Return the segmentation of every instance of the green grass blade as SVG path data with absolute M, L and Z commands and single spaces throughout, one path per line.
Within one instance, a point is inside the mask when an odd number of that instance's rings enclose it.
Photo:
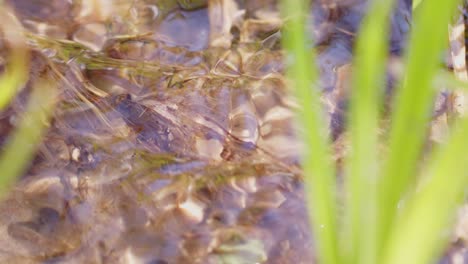
M 425 1 L 420 4 L 418 13 L 414 20 L 413 31 L 407 51 L 407 65 L 404 78 L 405 82 L 396 93 L 389 138 L 388 157 L 384 164 L 382 177 L 379 183 L 380 202 L 379 207 L 380 238 L 384 240 L 388 234 L 388 230 L 395 216 L 398 202 L 414 182 L 418 162 L 432 112 L 432 106 L 435 90 L 432 86 L 433 80 L 440 62 L 440 53 L 447 43 L 447 26 L 454 11 L 459 1 L 455 0 L 446 1 Z
M 456 204 L 461 201 L 468 181 L 468 156 L 466 152 L 468 145 L 466 138 L 468 134 L 468 119 L 461 120 L 447 144 L 433 154 L 428 167 L 425 172 L 422 185 L 418 187 L 417 191 L 408 201 L 400 217 L 396 222 L 392 230 L 390 240 L 384 256 L 384 264 L 403 263 L 420 264 L 433 263 L 435 257 L 441 253 L 445 240 L 442 234 L 448 230 L 455 211 Z
M 0 197 L 4 197 L 10 188 L 17 176 L 22 174 L 27 169 L 28 165 L 34 154 L 47 125 L 49 118 L 55 102 L 55 90 L 54 85 L 51 80 L 41 80 L 34 88 L 29 99 L 26 110 L 22 115 L 21 119 L 17 128 L 13 131 L 0 156 L 0 171 L 2 172 L 0 178 Z
M 385 86 L 385 75 L 388 50 L 389 20 L 390 13 L 395 1 L 388 0 L 382 1 L 376 0 L 371 3 L 368 14 L 363 21 L 356 43 L 353 76 L 353 89 L 351 93 L 351 104 L 349 120 L 349 126 L 351 146 L 351 153 L 346 163 L 345 183 L 346 198 L 346 209 L 344 224 L 344 231 L 345 235 L 342 242 L 345 253 L 344 259 L 349 263 L 372 264 L 376 263 L 377 227 L 376 221 L 377 211 L 377 195 L 376 190 L 378 161 L 377 156 L 377 137 L 380 96 Z
M 307 1 L 295 0 L 282 0 L 282 10 L 287 19 L 283 38 L 283 43 L 288 53 L 287 57 L 288 67 L 288 76 L 294 86 L 298 100 L 302 107 L 299 116 L 302 125 L 305 132 L 303 136 L 306 148 L 303 158 L 303 164 L 306 188 L 306 197 L 310 219 L 316 243 L 316 249 L 320 263 L 333 264 L 338 263 L 336 215 L 336 189 L 335 172 L 331 160 L 329 142 L 320 102 L 320 92 L 317 86 L 318 77 L 312 45 L 310 39 L 305 37 L 305 17 L 309 9 Z
M 453 72 L 451 72 L 446 69 L 439 69 L 439 71 L 436 76 L 434 82 L 434 86 L 439 88 L 442 87 L 450 91 L 455 91 L 459 89 L 464 92 L 468 89 L 468 82 L 457 78 L 454 76 Z
M 424 1 L 422 0 L 413 0 L 412 3 L 412 7 L 413 9 L 417 9 L 419 5 Z
M 24 37 L 22 34 L 22 28 L 17 20 L 13 15 L 12 11 L 4 7 L 0 7 L 0 19 L 1 29 L 10 48 L 9 56 L 7 66 L 5 71 L 0 78 L 0 110 L 6 106 L 14 96 L 19 88 L 23 86 L 27 80 L 29 57 L 28 51 Z

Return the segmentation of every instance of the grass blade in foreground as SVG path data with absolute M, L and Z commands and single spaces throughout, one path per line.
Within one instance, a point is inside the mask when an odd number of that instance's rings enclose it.
M 21 119 L 18 126 L 13 132 L 3 151 L 0 156 L 0 171 L 2 172 L 0 176 L 0 198 L 5 196 L 17 176 L 23 173 L 34 154 L 40 140 L 45 129 L 55 102 L 55 95 L 56 91 L 51 80 L 40 80 L 38 84 L 32 91 L 27 106 L 26 110 L 22 115 Z
M 377 228 L 377 197 L 376 190 L 378 163 L 377 156 L 377 137 L 379 109 L 381 98 L 382 87 L 385 87 L 385 77 L 388 48 L 389 17 L 394 4 L 393 0 L 373 0 L 369 8 L 368 15 L 363 20 L 356 44 L 353 68 L 353 89 L 351 93 L 351 105 L 349 121 L 349 126 L 351 146 L 351 154 L 347 160 L 345 177 L 346 185 L 345 218 L 343 222 L 345 235 L 342 240 L 343 242 L 344 260 L 349 263 L 370 264 L 376 263 Z
M 10 54 L 7 66 L 5 71 L 0 78 L 0 109 L 3 109 L 10 101 L 16 93 L 19 88 L 26 82 L 28 72 L 29 54 L 27 49 L 26 42 L 22 34 L 22 29 L 20 24 L 14 16 L 12 11 L 4 7 L 0 6 L 0 26 L 4 35 L 3 36 L 10 46 Z
M 466 152 L 468 145 L 466 138 L 468 134 L 468 119 L 462 119 L 459 123 L 447 144 L 435 152 L 430 160 L 430 165 L 426 168 L 422 184 L 413 196 L 411 196 L 400 217 L 394 224 L 384 258 L 384 264 L 403 263 L 417 264 L 436 263 L 430 261 L 440 253 L 444 241 L 442 234 L 444 230 L 449 228 L 450 220 L 455 212 L 455 207 L 463 196 L 468 180 L 468 156 Z
M 437 72 L 437 67 L 440 62 L 440 55 L 442 50 L 447 43 L 447 26 L 459 0 L 447 0 L 445 1 L 425 1 L 420 4 L 418 13 L 415 18 L 412 33 L 407 51 L 407 65 L 404 78 L 405 82 L 400 88 L 395 96 L 395 100 L 389 137 L 389 144 L 388 157 L 384 164 L 382 175 L 378 190 L 381 195 L 379 203 L 379 228 L 381 241 L 385 241 L 390 227 L 395 217 L 398 202 L 414 182 L 417 167 L 431 114 L 432 106 L 435 90 L 432 86 L 433 80 Z
M 317 243 L 316 251 L 319 259 L 319 263 L 334 264 L 338 263 L 336 215 L 336 185 L 334 168 L 331 161 L 325 124 L 320 102 L 320 91 L 316 85 L 318 81 L 317 70 L 315 64 L 315 58 L 310 41 L 305 35 L 305 17 L 309 9 L 308 1 L 294 0 L 283 0 L 281 9 L 287 19 L 283 38 L 283 43 L 288 53 L 288 76 L 295 88 L 296 93 L 302 109 L 299 115 L 304 130 L 305 152 L 303 156 L 303 164 L 306 188 L 306 198 L 314 236 Z

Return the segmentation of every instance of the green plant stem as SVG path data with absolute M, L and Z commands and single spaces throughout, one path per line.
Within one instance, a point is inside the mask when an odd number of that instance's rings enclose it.
M 429 165 L 424 171 L 422 182 L 418 187 L 415 194 L 408 199 L 408 203 L 395 223 L 392 230 L 382 263 L 386 264 L 401 263 L 422 264 L 433 263 L 445 244 L 447 238 L 441 235 L 450 225 L 456 206 L 462 199 L 468 180 L 468 156 L 466 152 L 468 145 L 466 138 L 468 134 L 468 119 L 466 118 L 459 123 L 447 144 L 435 152 L 430 159 Z
M 353 76 L 353 89 L 351 93 L 351 104 L 348 131 L 350 131 L 351 153 L 346 161 L 345 182 L 346 199 L 345 203 L 344 236 L 342 240 L 343 260 L 348 263 L 371 264 L 377 263 L 377 256 L 376 252 L 377 246 L 377 195 L 376 190 L 378 163 L 377 153 L 379 105 L 381 101 L 382 87 L 385 87 L 386 69 L 388 46 L 389 18 L 394 2 L 390 0 L 375 0 L 370 3 L 368 14 L 363 21 L 356 43 Z
M 14 13 L 7 8 L 0 5 L 0 14 L 1 28 L 4 35 L 4 38 L 10 46 L 10 54 L 8 57 L 8 62 L 5 71 L 0 78 L 0 110 L 4 108 L 11 100 L 19 89 L 24 85 L 27 80 L 29 57 L 29 53 L 26 44 L 26 42 L 22 34 L 22 28 L 16 18 L 12 14 Z
M 424 1 L 419 5 L 419 12 L 415 18 L 412 33 L 407 52 L 407 65 L 403 83 L 395 96 L 389 139 L 388 157 L 384 164 L 382 175 L 378 190 L 380 195 L 379 208 L 379 241 L 385 241 L 388 235 L 389 229 L 393 222 L 397 211 L 397 205 L 404 195 L 414 183 L 416 173 L 416 169 L 430 119 L 432 110 L 432 104 L 435 92 L 432 86 L 433 78 L 436 74 L 441 52 L 446 44 L 446 30 L 451 17 L 458 3 L 458 0 L 448 0 L 446 1 Z
M 329 141 L 323 119 L 323 114 L 320 102 L 320 91 L 318 85 L 318 72 L 315 63 L 315 58 L 310 39 L 305 37 L 305 18 L 309 8 L 308 1 L 294 0 L 282 0 L 282 9 L 286 22 L 283 43 L 288 52 L 287 59 L 289 81 L 294 85 L 298 100 L 302 107 L 299 116 L 304 132 L 305 152 L 303 156 L 303 165 L 305 177 L 306 200 L 314 236 L 317 245 L 316 250 L 318 255 L 319 263 L 333 264 L 338 263 L 336 213 L 336 188 L 335 173 L 330 154 Z
M 12 133 L 0 156 L 0 170 L 2 173 L 0 179 L 0 197 L 4 197 L 7 193 L 17 176 L 25 172 L 34 154 L 46 128 L 55 102 L 55 95 L 56 91 L 53 84 L 50 80 L 40 80 L 32 92 L 29 99 L 26 110 L 23 114 L 17 127 Z

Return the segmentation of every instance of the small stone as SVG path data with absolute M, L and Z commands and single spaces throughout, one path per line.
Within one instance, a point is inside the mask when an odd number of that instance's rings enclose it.
M 72 152 L 71 156 L 73 161 L 78 162 L 79 162 L 79 160 L 81 153 L 80 149 L 75 147 L 72 151 Z
M 198 223 L 202 221 L 204 216 L 204 210 L 206 206 L 206 205 L 192 197 L 188 197 L 184 202 L 178 205 L 179 208 L 182 212 L 184 214 L 192 220 Z
M 221 154 L 223 150 L 224 146 L 223 146 L 222 142 L 216 139 L 209 139 L 197 138 L 195 144 L 195 146 L 196 150 L 201 157 L 210 159 L 216 161 L 221 161 L 222 159 Z

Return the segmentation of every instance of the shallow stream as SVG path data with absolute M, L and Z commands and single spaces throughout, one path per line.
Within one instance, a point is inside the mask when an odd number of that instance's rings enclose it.
M 0 263 L 148 263 L 313 263 L 313 246 L 308 224 L 299 162 L 301 145 L 293 115 L 298 106 L 284 77 L 283 52 L 281 48 L 281 21 L 276 0 L 247 1 L 221 0 L 206 1 L 106 0 L 12 0 L 7 1 L 27 32 L 28 44 L 32 52 L 29 82 L 8 109 L 0 113 L 0 141 L 4 142 L 24 107 L 25 99 L 38 77 L 53 73 L 57 81 L 59 97 L 49 129 L 32 164 L 0 207 Z M 338 163 L 347 150 L 339 140 L 343 127 L 344 95 L 348 83 L 352 45 L 359 22 L 365 12 L 365 1 L 343 1 L 337 6 L 333 0 L 314 2 L 311 36 L 315 38 L 321 76 L 322 98 L 331 134 L 337 140 L 335 157 Z M 410 1 L 401 0 L 392 21 L 392 54 L 396 57 L 400 54 L 411 16 Z M 3 57 L 7 50 L 2 46 Z

